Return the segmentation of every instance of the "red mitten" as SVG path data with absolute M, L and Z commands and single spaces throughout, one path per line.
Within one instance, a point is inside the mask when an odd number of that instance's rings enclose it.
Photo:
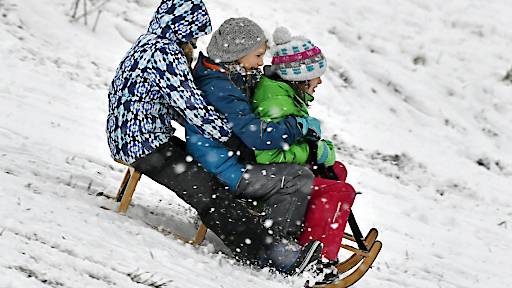
M 332 168 L 334 172 L 337 176 L 339 181 L 345 182 L 347 177 L 347 170 L 344 164 L 338 161 L 335 161 L 335 162 L 332 167 Z

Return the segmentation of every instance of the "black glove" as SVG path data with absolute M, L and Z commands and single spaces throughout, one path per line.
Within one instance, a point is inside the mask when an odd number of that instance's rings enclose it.
M 241 141 L 241 139 L 233 133 L 232 134 L 232 135 L 227 141 L 223 143 L 226 148 L 236 154 L 241 162 L 246 164 L 251 163 L 255 163 L 256 161 L 255 154 L 254 150 L 245 145 L 245 143 Z
M 312 129 L 308 129 L 304 137 L 305 138 L 309 140 L 317 141 L 321 139 L 321 138 L 316 131 Z

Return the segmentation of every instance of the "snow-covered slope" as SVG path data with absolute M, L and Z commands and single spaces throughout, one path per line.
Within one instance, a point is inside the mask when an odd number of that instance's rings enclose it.
M 512 84 L 512 4 L 509 0 L 346 1 L 246 1 L 206 0 L 215 28 L 227 17 L 247 16 L 261 24 L 269 34 L 278 25 L 289 26 L 293 32 L 309 36 L 327 55 L 330 67 L 311 112 L 322 120 L 326 138 L 334 139 L 338 149 L 338 157 L 349 166 L 349 180 L 360 192 L 354 210 L 362 228 L 378 227 L 384 247 L 374 267 L 356 287 L 485 287 L 503 288 L 511 286 L 512 228 Z M 171 229 L 192 236 L 195 213 L 171 193 L 143 177 L 126 218 L 103 208 L 114 208 L 113 201 L 102 195 L 113 196 L 123 174 L 122 168 L 110 159 L 104 132 L 107 87 L 118 63 L 133 41 L 144 30 L 158 2 L 150 0 L 110 0 L 103 7 L 96 30 L 92 31 L 97 12 L 90 13 L 86 27 L 83 18 L 71 22 L 73 0 L 0 0 L 0 243 L 0 287 L 149 287 L 139 282 L 157 281 L 171 287 L 301 287 L 303 279 L 289 279 L 232 265 L 232 260 L 215 252 L 215 238 L 210 234 L 210 243 L 197 249 L 176 240 L 165 232 Z M 104 1 L 88 1 L 89 10 Z M 199 42 L 202 49 L 208 43 L 206 37 Z

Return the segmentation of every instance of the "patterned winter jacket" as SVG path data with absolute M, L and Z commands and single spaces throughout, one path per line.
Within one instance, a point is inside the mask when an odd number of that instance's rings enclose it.
M 258 118 L 253 112 L 250 101 L 250 97 L 243 87 L 247 86 L 244 79 L 240 74 L 234 73 L 227 74 L 223 65 L 214 64 L 214 61 L 201 54 L 193 71 L 194 79 L 206 98 L 208 103 L 212 105 L 227 118 L 234 133 L 250 148 L 260 150 L 281 148 L 290 145 L 303 136 L 301 131 L 298 127 L 295 117 L 285 118 L 278 122 L 267 122 Z M 245 166 L 238 161 L 237 155 L 227 150 L 223 144 L 208 138 L 194 127 L 186 125 L 187 149 L 194 159 L 203 165 L 206 170 L 217 175 L 217 177 L 229 186 L 232 191 L 236 191 L 237 186 Z
M 223 142 L 231 136 L 226 119 L 205 103 L 204 99 L 194 83 L 180 44 L 210 33 L 211 29 L 210 19 L 203 2 L 199 0 L 164 0 L 158 8 L 146 33 L 140 36 L 119 65 L 109 91 L 109 113 L 107 123 L 108 144 L 114 159 L 131 163 L 155 150 L 160 145 L 167 142 L 175 130 L 171 125 L 171 120 L 176 120 L 181 124 L 190 123 L 204 135 Z

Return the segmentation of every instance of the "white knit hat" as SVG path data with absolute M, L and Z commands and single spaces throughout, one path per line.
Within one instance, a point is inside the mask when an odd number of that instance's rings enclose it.
M 273 34 L 273 39 L 275 46 L 271 49 L 273 57 L 272 60 L 272 70 L 276 71 L 281 78 L 290 81 L 304 81 L 313 79 L 321 76 L 325 73 L 327 64 L 326 60 L 320 49 L 313 44 L 309 39 L 301 36 L 292 36 L 289 30 L 284 27 L 278 27 Z

